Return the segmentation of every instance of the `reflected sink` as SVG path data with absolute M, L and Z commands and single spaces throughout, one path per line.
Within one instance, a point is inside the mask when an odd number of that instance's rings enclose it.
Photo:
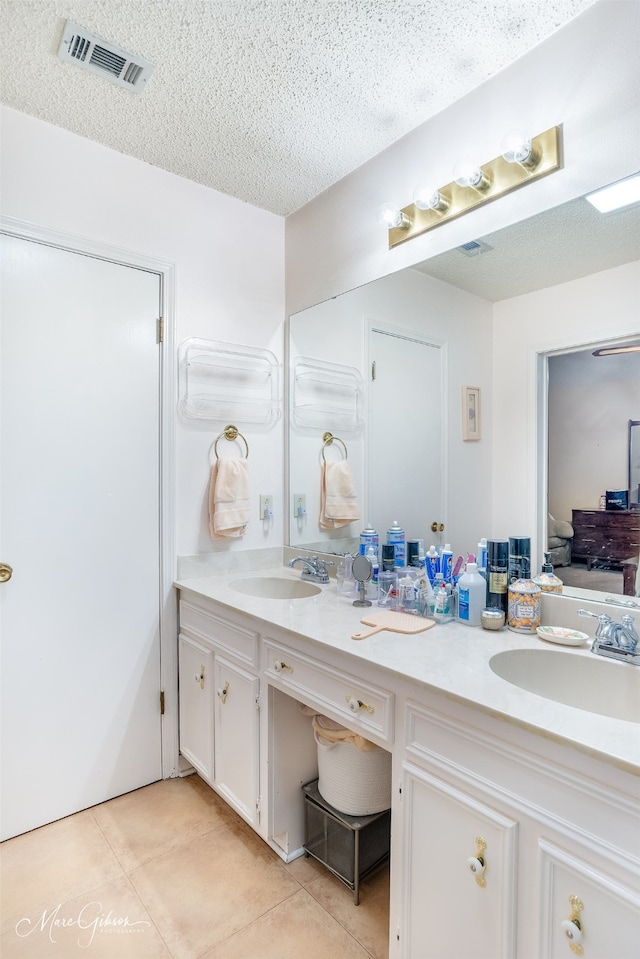
M 491 658 L 489 665 L 494 673 L 512 684 L 550 700 L 607 717 L 640 723 L 640 667 L 628 664 L 611 662 L 595 655 L 587 656 L 558 651 L 530 649 L 511 649 L 498 653 Z
M 322 592 L 321 587 L 307 581 L 290 579 L 284 577 L 271 576 L 267 577 L 243 577 L 228 584 L 233 589 L 241 593 L 259 598 L 284 599 L 298 599 L 312 597 Z

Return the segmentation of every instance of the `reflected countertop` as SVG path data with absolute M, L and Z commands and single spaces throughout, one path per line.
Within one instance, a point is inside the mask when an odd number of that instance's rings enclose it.
M 362 610 L 343 597 L 338 597 L 334 579 L 316 596 L 294 600 L 262 598 L 235 590 L 229 584 L 243 577 L 283 577 L 299 581 L 300 573 L 278 565 L 263 570 L 184 578 L 174 582 L 177 588 L 214 601 L 229 610 L 255 618 L 261 623 L 303 638 L 324 651 L 335 650 L 353 659 L 353 671 L 357 673 L 359 661 L 365 661 L 384 671 L 387 687 L 393 689 L 395 677 L 427 691 L 431 689 L 558 742 L 569 745 L 640 776 L 640 724 L 596 714 L 528 692 L 496 675 L 490 667 L 491 656 L 508 649 L 540 649 L 555 650 L 563 655 L 592 657 L 588 643 L 580 647 L 556 646 L 542 640 L 536 635 L 519 634 L 505 629 L 494 631 L 468 627 L 457 622 L 442 624 L 416 634 L 380 632 L 360 641 L 352 640 L 351 635 L 361 628 Z M 640 691 L 640 667 L 607 661 L 606 667 L 637 671 Z M 579 628 L 593 636 L 593 620 L 582 620 Z

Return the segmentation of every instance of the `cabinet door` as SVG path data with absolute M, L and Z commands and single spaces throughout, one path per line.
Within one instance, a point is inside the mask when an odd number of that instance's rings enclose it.
M 223 657 L 216 655 L 215 668 L 215 764 L 214 768 L 216 789 L 252 826 L 257 827 L 259 818 L 258 773 L 259 765 L 259 681 L 258 677 Z
M 213 778 L 213 699 L 212 688 L 214 675 L 213 666 L 213 652 L 205 646 L 181 633 L 179 639 L 179 689 L 180 751 L 204 779 L 212 784 Z
M 401 948 L 404 959 L 459 959 L 462 955 L 480 959 L 511 959 L 515 951 L 515 871 L 517 824 L 461 790 L 410 764 L 405 764 L 403 775 L 404 861 L 403 872 L 403 918 L 401 936 Z M 483 859 L 484 869 L 475 861 Z
M 585 860 L 569 853 L 564 849 L 544 840 L 538 840 L 542 867 L 540 923 L 541 947 L 538 952 L 540 959 L 571 959 L 576 955 L 584 955 L 584 959 L 636 959 L 639 953 L 640 933 L 640 899 L 637 876 L 631 877 L 630 883 L 614 878 L 603 868 L 595 864 L 592 850 L 585 850 Z M 579 927 L 571 920 L 574 914 L 579 923 Z

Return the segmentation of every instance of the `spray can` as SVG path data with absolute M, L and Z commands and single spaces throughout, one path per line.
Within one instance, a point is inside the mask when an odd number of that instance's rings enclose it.
M 508 572 L 509 542 L 505 540 L 489 540 L 487 544 L 487 571 L 488 575 L 487 594 L 487 607 L 503 609 L 506 618 L 508 599 Z
M 420 548 L 422 541 L 418 539 L 407 541 L 407 565 L 413 567 L 419 567 L 419 560 Z
M 530 575 L 531 561 L 530 563 L 531 551 L 531 541 L 529 537 L 509 537 L 509 546 L 508 579 L 509 584 L 519 579 L 528 579 Z
M 395 568 L 395 550 L 393 544 L 383 544 L 381 548 L 382 560 L 382 569 L 385 571 L 393 571 Z
M 377 531 L 372 526 L 369 522 L 360 534 L 360 544 L 359 551 L 361 555 L 367 555 L 367 551 L 370 546 L 373 546 L 377 557 L 379 554 L 379 536 Z
M 406 564 L 406 547 L 405 532 L 399 525 L 396 519 L 387 531 L 387 543 L 394 546 L 395 563 L 396 567 L 404 567 Z

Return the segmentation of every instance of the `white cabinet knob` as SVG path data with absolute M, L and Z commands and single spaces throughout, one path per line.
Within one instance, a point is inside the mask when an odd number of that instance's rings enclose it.
M 564 919 L 561 924 L 561 928 L 564 936 L 572 945 L 582 945 L 582 932 L 580 927 L 575 920 Z
M 374 715 L 375 708 L 347 693 L 346 699 L 347 705 L 351 712 L 358 713 L 362 710 Z
M 469 857 L 467 860 L 467 864 L 473 875 L 477 878 L 484 876 L 485 867 L 484 860 L 480 857 Z
M 281 661 L 275 660 L 273 664 L 274 671 L 278 673 L 285 671 L 293 672 L 293 667 L 292 667 Z

